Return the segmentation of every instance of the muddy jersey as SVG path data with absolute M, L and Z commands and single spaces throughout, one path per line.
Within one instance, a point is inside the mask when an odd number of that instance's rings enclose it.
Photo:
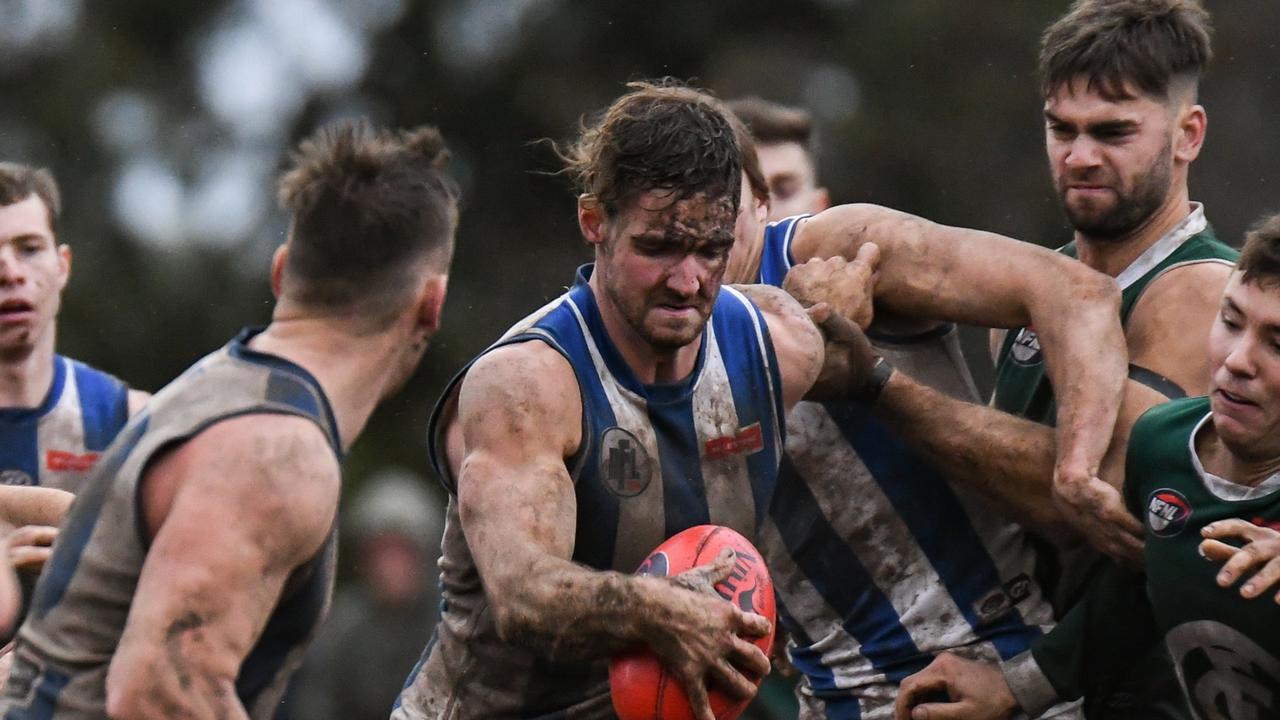
M 891 718 L 899 681 L 926 666 L 941 651 L 951 651 L 974 659 L 1005 660 L 1025 650 L 1051 620 L 1051 612 L 1032 577 L 1035 559 L 1024 533 L 969 495 L 952 487 L 937 471 L 915 455 L 864 407 L 856 402 L 800 402 L 789 415 L 784 459 L 760 546 L 773 577 L 793 665 L 803 674 L 799 689 L 803 718 Z M 873 344 L 897 369 L 954 397 L 976 401 L 977 393 L 963 358 L 954 326 L 947 325 L 914 337 L 891 338 L 870 334 Z M 778 284 L 794 262 L 789 246 L 800 218 L 788 218 L 767 226 L 760 281 Z
M 590 266 L 580 269 L 575 285 L 565 294 L 515 326 L 493 347 L 541 341 L 563 355 L 575 371 L 583 405 L 581 446 L 565 464 L 575 483 L 577 517 L 572 561 L 593 569 L 633 573 L 652 548 L 683 529 L 706 523 L 725 525 L 753 538 L 773 490 L 782 440 L 781 384 L 776 360 L 763 315 L 745 296 L 731 288 L 722 288 L 703 334 L 695 368 L 687 380 L 667 385 L 644 385 L 637 380 L 606 333 L 589 281 Z M 430 718 L 612 718 L 606 662 L 554 662 L 498 637 L 489 605 L 459 522 L 456 493 L 444 453 L 441 401 L 430 423 L 431 461 L 451 492 L 441 558 L 442 612 L 435 634 L 391 714 L 398 720 Z M 457 389 L 457 378 L 445 392 L 446 402 Z
M 128 388 L 124 383 L 110 375 L 63 356 L 55 355 L 50 389 L 41 405 L 35 408 L 0 408 L 0 485 L 36 485 L 78 492 L 99 457 L 128 420 Z
M 1280 717 L 1280 633 L 1275 622 L 1280 613 L 1269 591 L 1251 600 L 1239 596 L 1239 581 L 1228 588 L 1218 587 L 1215 577 L 1222 564 L 1206 561 L 1199 553 L 1202 528 L 1215 521 L 1236 517 L 1267 527 L 1280 527 L 1280 474 L 1251 487 L 1236 484 L 1205 471 L 1195 448 L 1195 438 L 1211 419 L 1209 399 L 1196 396 L 1159 405 L 1146 412 L 1133 427 L 1126 463 L 1125 499 L 1130 511 L 1144 523 L 1144 576 L 1111 569 L 1056 630 L 1035 643 L 1030 653 L 1005 666 L 1020 699 L 1029 710 L 1055 696 L 1087 693 L 1106 681 L 1113 670 L 1138 662 L 1145 648 L 1164 640 L 1193 718 L 1200 720 L 1263 720 Z
M 246 331 L 226 346 L 201 360 L 162 390 L 124 428 L 107 450 L 74 502 L 35 591 L 30 614 L 17 636 L 14 663 L 0 703 L 0 716 L 6 720 L 105 719 L 105 683 L 108 666 L 122 634 L 149 545 L 144 518 L 140 516 L 139 480 L 156 452 L 188 439 L 220 420 L 247 414 L 287 414 L 310 418 L 325 432 L 336 455 L 340 450 L 336 424 L 321 387 L 305 369 L 278 357 L 254 351 L 244 344 L 254 332 Z M 253 649 L 243 661 L 234 687 L 250 718 L 265 720 L 272 717 L 288 676 L 300 661 L 306 643 L 327 607 L 333 579 L 333 533 L 315 557 L 292 575 Z

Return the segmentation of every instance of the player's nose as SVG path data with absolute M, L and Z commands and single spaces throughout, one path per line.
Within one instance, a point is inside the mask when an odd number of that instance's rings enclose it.
M 8 245 L 0 246 L 0 283 L 6 285 L 10 285 L 23 282 L 25 277 L 21 264 L 17 262 L 17 259 L 12 248 Z
M 684 257 L 668 274 L 666 284 L 669 289 L 683 296 L 691 296 L 697 294 L 705 281 L 705 269 L 693 254 Z

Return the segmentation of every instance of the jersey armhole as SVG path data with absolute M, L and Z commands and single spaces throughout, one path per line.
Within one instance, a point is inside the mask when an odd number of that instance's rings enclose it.
M 428 458 L 442 485 L 452 496 L 457 494 L 457 483 L 450 470 L 447 455 L 447 439 L 443 436 L 448 425 L 442 421 L 444 414 L 451 406 L 456 417 L 456 400 L 461 384 L 467 373 L 480 358 L 501 347 L 533 341 L 543 342 L 562 356 L 574 373 L 583 411 L 580 425 L 581 439 L 576 452 L 565 460 L 572 481 L 576 485 L 589 454 L 591 431 L 587 401 L 582 379 L 567 352 L 555 338 L 549 334 L 537 331 L 527 331 L 499 341 L 487 348 L 466 364 L 447 384 L 429 419 L 427 432 Z
M 1174 263 L 1160 270 L 1147 281 L 1137 293 L 1128 307 L 1128 311 L 1121 318 L 1122 325 L 1126 324 L 1138 304 L 1152 285 L 1171 271 L 1183 267 L 1200 264 L 1209 263 L 1222 264 L 1228 267 L 1235 267 L 1235 262 L 1220 258 L 1212 257 L 1189 260 Z

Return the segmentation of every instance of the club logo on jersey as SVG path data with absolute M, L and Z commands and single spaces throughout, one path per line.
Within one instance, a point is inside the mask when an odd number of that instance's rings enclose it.
M 636 572 L 636 575 L 662 577 L 667 577 L 669 573 L 669 560 L 665 552 L 659 551 L 648 556 Z
M 1016 364 L 1026 366 L 1035 365 L 1041 363 L 1041 348 L 1037 333 L 1032 327 L 1026 327 L 1021 329 L 1015 337 L 1010 350 L 1010 356 Z
M 711 439 L 705 443 L 705 455 L 708 460 L 718 460 L 741 454 L 749 455 L 764 449 L 764 439 L 761 426 L 759 422 L 740 429 L 734 435 Z
M 600 457 L 600 476 L 606 488 L 612 493 L 620 497 L 633 497 L 643 492 L 650 485 L 652 464 L 645 448 L 634 434 L 620 427 L 615 426 L 607 429 L 602 435 Z
M 1234 720 L 1259 720 L 1280 717 L 1280 662 L 1252 638 L 1235 628 L 1213 620 L 1200 620 L 1179 625 L 1167 634 L 1167 645 L 1185 694 L 1199 719 L 1228 718 Z
M 1155 535 L 1162 537 L 1171 537 L 1177 535 L 1185 526 L 1192 512 L 1191 508 L 1185 497 L 1173 489 L 1163 488 L 1155 491 L 1151 494 L 1148 505 L 1148 525 Z
M 973 610 L 980 623 L 984 625 L 992 623 L 1010 612 L 1016 605 L 1029 597 L 1032 591 L 1032 579 L 1024 573 L 1016 576 L 981 597 L 974 603 Z
M 86 472 L 92 469 L 94 465 L 100 457 L 100 453 L 92 452 L 81 454 L 66 451 L 50 450 L 46 452 L 46 467 L 51 471 L 80 472 Z
M 0 470 L 0 484 L 5 485 L 31 486 L 36 484 L 30 475 L 21 470 L 16 469 Z

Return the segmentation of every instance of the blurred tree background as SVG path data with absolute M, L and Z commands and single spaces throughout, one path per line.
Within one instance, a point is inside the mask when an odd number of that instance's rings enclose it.
M 0 157 L 49 165 L 63 184 L 66 211 L 62 235 L 76 256 L 62 315 L 59 349 L 153 391 L 244 325 L 269 320 L 268 260 L 286 230 L 272 188 L 289 144 L 324 121 L 361 114 L 388 125 L 438 124 L 449 139 L 465 200 L 444 327 L 407 390 L 378 413 L 348 462 L 353 484 L 381 465 L 397 464 L 429 475 L 424 452 L 425 421 L 444 381 L 516 319 L 561 291 L 587 253 L 577 234 L 573 199 L 542 138 L 570 138 L 582 116 L 606 105 L 629 79 L 668 75 L 690 80 L 727 98 L 749 93 L 811 108 L 819 124 L 822 174 L 835 200 L 883 203 L 946 223 L 984 228 L 1051 246 L 1070 237 L 1045 173 L 1035 61 L 1039 31 L 1068 7 L 1066 0 L 788 0 L 601 2 L 570 0 L 0 0 Z M 1201 95 L 1210 117 L 1209 141 L 1192 175 L 1192 197 L 1203 201 L 1221 236 L 1234 241 L 1263 210 L 1280 209 L 1280 133 L 1271 128 L 1280 114 L 1280 1 L 1209 0 L 1216 22 L 1216 59 Z

